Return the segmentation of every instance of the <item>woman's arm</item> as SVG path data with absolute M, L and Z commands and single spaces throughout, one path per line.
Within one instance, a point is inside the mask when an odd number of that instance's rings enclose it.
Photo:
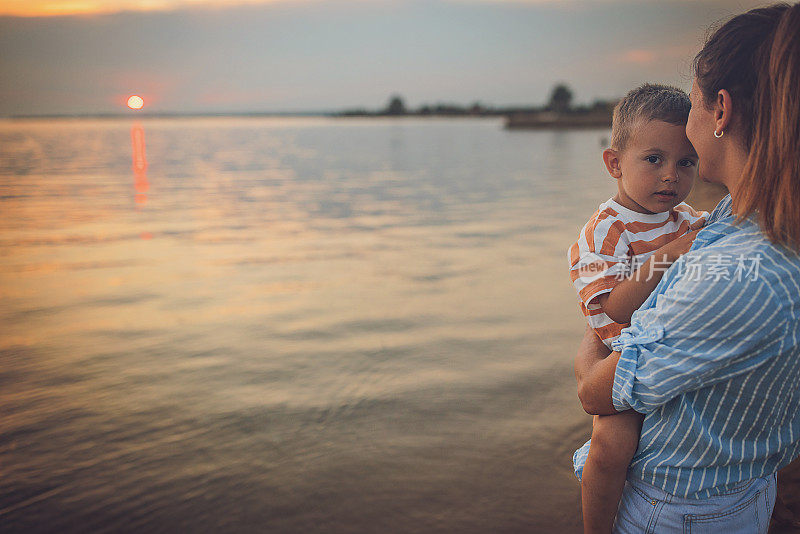
M 736 256 L 729 252 L 723 254 L 709 248 L 695 254 L 692 264 L 702 266 L 707 270 L 690 276 L 688 268 L 671 269 L 666 275 L 667 286 L 649 306 L 634 313 L 631 326 L 624 329 L 614 346 L 620 350 L 607 359 L 614 359 L 613 365 L 587 359 L 583 375 L 588 384 L 582 385 L 587 407 L 596 413 L 607 413 L 606 395 L 610 385 L 612 405 L 618 412 L 631 408 L 641 413 L 648 413 L 659 408 L 677 396 L 722 382 L 752 371 L 786 350 L 786 340 L 791 338 L 791 309 L 782 302 L 772 286 L 776 284 L 774 276 L 761 272 L 760 276 L 739 281 L 714 276 L 711 267 L 725 261 L 731 265 L 736 265 Z
M 575 373 L 578 384 L 578 396 L 585 411 L 590 414 L 603 415 L 618 413 L 611 401 L 612 389 L 617 362 L 619 358 L 619 352 L 609 353 L 609 349 L 602 342 L 591 328 L 587 327 L 575 360 Z

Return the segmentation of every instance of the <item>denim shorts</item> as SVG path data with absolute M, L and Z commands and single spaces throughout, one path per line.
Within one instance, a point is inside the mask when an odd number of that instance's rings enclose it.
M 707 533 L 738 534 L 766 534 L 776 497 L 777 478 L 775 474 L 762 478 L 757 478 L 739 483 L 724 494 L 702 499 L 681 498 L 669 494 L 658 488 L 637 480 L 628 480 L 623 491 L 614 528 L 615 534 L 670 533 L 692 534 Z

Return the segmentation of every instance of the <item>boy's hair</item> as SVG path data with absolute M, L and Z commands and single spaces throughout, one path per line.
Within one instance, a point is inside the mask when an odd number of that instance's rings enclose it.
M 688 95 L 680 89 L 670 86 L 646 83 L 630 91 L 616 105 L 613 112 L 611 145 L 614 150 L 622 150 L 626 147 L 636 123 L 641 120 L 648 121 L 657 120 L 676 125 L 686 125 L 691 105 Z

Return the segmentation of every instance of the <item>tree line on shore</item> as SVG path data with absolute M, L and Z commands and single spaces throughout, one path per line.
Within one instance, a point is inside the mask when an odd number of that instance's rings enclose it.
M 541 106 L 515 106 L 497 107 L 485 105 L 478 101 L 466 106 L 448 103 L 424 104 L 415 109 L 408 108 L 402 96 L 395 94 L 390 97 L 385 107 L 378 110 L 370 110 L 363 108 L 345 110 L 334 115 L 352 117 L 367 116 L 502 116 L 549 113 L 561 115 L 601 115 L 610 117 L 616 101 L 596 100 L 591 105 L 573 105 L 573 91 L 565 84 L 561 83 L 554 86 L 547 103 Z

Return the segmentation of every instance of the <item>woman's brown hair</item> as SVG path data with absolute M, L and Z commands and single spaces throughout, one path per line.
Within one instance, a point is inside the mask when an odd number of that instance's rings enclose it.
M 715 31 L 695 59 L 695 74 L 705 102 L 709 104 L 715 101 L 718 90 L 727 89 L 737 112 L 734 127 L 749 155 L 735 193 L 733 210 L 739 221 L 756 212 L 761 229 L 771 241 L 800 249 L 800 5 L 777 4 L 755 9 L 735 17 Z

